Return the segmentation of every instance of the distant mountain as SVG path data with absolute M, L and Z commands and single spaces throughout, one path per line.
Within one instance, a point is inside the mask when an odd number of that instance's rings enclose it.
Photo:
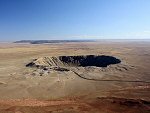
M 51 43 L 60 43 L 64 42 L 62 43 L 69 42 L 93 42 L 96 40 L 19 40 L 21 41 L 16 41 L 13 43 L 24 43 L 37 44 Z

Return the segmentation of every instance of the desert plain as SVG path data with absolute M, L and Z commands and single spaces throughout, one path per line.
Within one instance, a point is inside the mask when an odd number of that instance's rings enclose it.
M 38 44 L 0 43 L 0 113 L 150 113 L 150 41 L 123 41 L 118 40 L 114 41 L 83 42 L 54 43 L 48 44 Z M 112 56 L 116 58 L 120 59 L 121 62 L 117 64 L 113 64 L 106 67 L 100 67 L 90 66 L 84 67 L 80 66 L 72 69 L 62 70 L 56 70 L 52 69 L 47 72 L 47 69 L 29 66 L 26 65 L 38 59 L 42 59 L 41 63 L 45 57 L 70 56 L 78 56 L 82 55 L 103 55 Z

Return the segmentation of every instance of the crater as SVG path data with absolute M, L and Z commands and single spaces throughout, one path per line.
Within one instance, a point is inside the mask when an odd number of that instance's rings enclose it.
M 83 79 L 92 80 L 96 80 L 96 81 L 111 77 L 112 78 L 117 78 L 118 80 L 120 73 L 128 74 L 126 73 L 134 68 L 133 67 L 123 62 L 119 59 L 113 56 L 101 55 L 79 55 L 77 56 L 55 56 L 45 57 L 41 57 L 37 59 L 32 60 L 31 62 L 26 65 L 26 67 L 32 67 L 29 69 L 25 69 L 24 75 L 43 76 L 51 75 L 56 74 L 67 77 L 69 76 L 72 80 L 72 77 L 78 76 Z M 112 77 L 112 73 L 116 73 L 113 75 Z
M 61 66 L 66 67 L 66 66 L 73 67 L 84 67 L 91 66 L 102 67 L 106 67 L 113 64 L 117 64 L 121 62 L 121 60 L 112 56 L 98 55 L 86 55 L 84 56 L 66 56 L 50 57 L 44 57 L 37 59 L 36 59 L 32 62 L 26 65 L 27 67 L 30 66 L 34 66 L 38 67 L 45 66 L 56 66 L 63 67 Z
M 57 56 L 43 57 L 36 59 L 35 59 L 26 65 L 26 67 L 31 67 L 32 69 L 27 72 L 27 75 L 41 75 L 39 76 L 48 75 L 55 73 L 65 75 L 77 75 L 85 79 L 85 78 L 90 79 L 100 79 L 106 75 L 111 75 L 112 72 L 118 73 L 130 70 L 130 66 L 127 65 L 123 63 L 121 63 L 121 60 L 113 56 L 101 55 L 79 55 L 77 56 Z

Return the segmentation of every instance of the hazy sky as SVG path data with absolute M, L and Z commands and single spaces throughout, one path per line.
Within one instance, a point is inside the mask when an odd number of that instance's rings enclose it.
M 150 0 L 0 0 L 0 40 L 3 41 L 13 40 L 34 39 L 92 39 L 107 39 L 111 38 L 132 39 L 138 38 L 136 39 L 150 39 Z

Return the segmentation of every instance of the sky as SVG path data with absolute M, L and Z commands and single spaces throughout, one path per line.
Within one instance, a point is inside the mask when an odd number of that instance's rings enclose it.
M 70 40 L 79 39 L 150 39 L 150 0 L 0 0 L 0 41 L 4 41 L 27 40 L 65 40 L 72 39 Z

